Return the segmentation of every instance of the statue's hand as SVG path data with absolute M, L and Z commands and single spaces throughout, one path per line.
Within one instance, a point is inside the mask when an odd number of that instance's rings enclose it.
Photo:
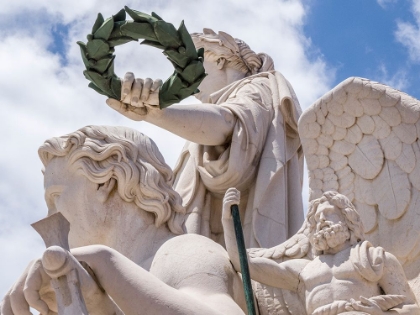
M 355 311 L 364 312 L 371 315 L 381 315 L 385 314 L 380 307 L 375 301 L 368 299 L 362 296 L 360 296 L 360 301 L 356 301 L 353 299 L 350 300 L 351 307 L 350 305 L 346 306 L 346 310 L 350 311 L 354 310 Z
M 235 205 L 239 205 L 240 201 L 240 191 L 235 188 L 229 188 L 226 192 L 223 201 L 223 208 L 222 219 L 229 219 L 229 221 L 232 217 L 231 212 L 231 206 L 237 204 Z
M 51 285 L 52 278 L 57 278 L 66 275 L 68 271 L 76 269 L 82 292 L 89 314 L 118 314 L 118 307 L 112 302 L 108 296 L 76 259 L 72 254 L 57 246 L 52 246 L 47 249 L 42 258 L 30 263 L 26 270 L 5 296 L 1 304 L 0 315 L 11 315 L 30 314 L 29 307 L 36 309 L 43 315 L 50 315 L 57 314 L 58 308 L 54 290 Z M 58 264 L 60 264 L 59 268 L 51 268 Z M 57 269 L 56 272 L 51 270 Z
M 162 81 L 158 79 L 154 81 L 149 78 L 143 79 L 137 78 L 137 80 L 132 72 L 126 73 L 122 82 L 121 96 L 121 100 L 109 99 L 107 100 L 107 104 L 112 108 L 132 120 L 139 121 L 143 120 L 149 111 L 159 109 L 159 89 L 162 85 Z
M 24 272 L 17 281 L 7 293 L 0 304 L 0 315 L 29 314 L 29 306 L 37 310 L 42 314 L 57 314 L 57 307 L 55 299 L 55 295 L 50 283 L 51 278 L 46 273 L 42 265 L 41 259 L 37 259 L 29 264 Z

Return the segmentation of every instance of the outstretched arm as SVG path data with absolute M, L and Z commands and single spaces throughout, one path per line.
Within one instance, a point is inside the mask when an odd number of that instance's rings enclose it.
M 113 99 L 108 99 L 107 104 L 112 108 L 130 119 L 140 121 L 145 121 L 167 130 L 185 139 L 199 144 L 208 145 L 223 145 L 232 133 L 236 118 L 228 109 L 210 104 L 184 105 L 173 105 L 167 108 L 160 110 L 157 94 L 161 80 L 153 82 L 149 79 L 144 80 L 138 79 L 134 79 L 133 73 L 127 73 L 123 82 L 122 93 L 121 97 L 122 101 Z
M 289 290 L 296 291 L 299 283 L 299 274 L 309 261 L 301 259 L 296 259 L 292 261 L 287 261 L 279 264 L 273 260 L 262 257 L 248 257 L 249 267 L 251 278 L 256 281 L 275 287 Z M 236 239 L 230 207 L 235 204 L 239 204 L 240 196 L 240 192 L 234 188 L 231 188 L 227 190 L 224 198 L 222 219 L 226 248 L 232 263 L 235 269 L 240 272 L 240 265 Z
M 238 315 L 243 313 L 240 307 L 233 301 L 232 297 L 220 292 L 223 287 L 223 281 L 217 277 L 205 277 L 210 273 L 203 264 L 200 266 L 202 273 L 191 273 L 180 280 L 178 276 L 183 272 L 189 272 L 187 262 L 179 263 L 186 254 L 184 250 L 177 258 L 173 254 L 168 260 L 172 267 L 159 270 L 161 274 L 156 275 L 144 269 L 118 252 L 108 247 L 99 245 L 94 245 L 71 250 L 78 260 L 85 261 L 92 269 L 101 285 L 125 314 L 138 314 L 187 315 L 191 314 L 218 315 L 229 314 Z M 165 262 L 154 261 L 152 268 L 162 269 L 156 266 Z M 166 281 L 174 280 L 175 285 Z M 189 262 L 195 257 L 188 257 Z M 190 284 L 197 283 L 197 288 Z M 177 248 L 183 246 L 175 243 Z M 214 270 L 216 267 L 211 266 Z

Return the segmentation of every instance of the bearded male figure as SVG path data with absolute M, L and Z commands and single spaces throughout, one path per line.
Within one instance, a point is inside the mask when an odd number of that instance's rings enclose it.
M 303 168 L 303 158 L 300 141 L 297 131 L 297 122 L 301 111 L 296 97 L 290 84 L 280 73 L 275 71 L 272 59 L 267 54 L 256 54 L 246 43 L 223 32 L 216 33 L 209 29 L 205 29 L 203 34 L 195 33 L 191 35 L 197 48 L 204 48 L 204 65 L 207 75 L 199 87 L 200 93 L 194 95 L 204 104 L 194 105 L 174 105 L 159 111 L 155 98 L 150 97 L 159 87 L 159 81 L 135 79 L 132 73 L 127 73 L 123 83 L 121 101 L 108 99 L 107 104 L 130 119 L 147 121 L 182 137 L 187 140 L 176 167 L 174 188 L 181 196 L 188 215 L 185 225 L 188 232 L 207 236 L 222 244 L 224 243 L 223 230 L 220 223 L 223 195 L 229 187 L 236 187 L 242 191 L 241 212 L 247 247 L 271 247 L 284 241 L 298 230 L 303 220 L 303 209 L 301 195 Z
M 121 127 L 108 127 L 88 126 L 66 136 L 49 139 L 38 151 L 44 166 L 45 197 L 50 215 L 60 211 L 70 223 L 69 242 L 72 254 L 77 260 L 85 262 L 93 272 L 96 283 L 81 266 L 75 266 L 81 279 L 81 288 L 90 314 L 108 315 L 115 314 L 207 314 L 211 315 L 234 314 L 245 314 L 240 306 L 244 307 L 241 280 L 231 265 L 226 251 L 218 244 L 204 236 L 184 233 L 182 224 L 185 216 L 180 197 L 172 188 L 173 176 L 172 170 L 166 164 L 156 146 L 148 137 L 134 130 Z M 33 261 L 4 298 L 0 307 L 0 315 L 13 315 L 30 314 L 29 306 L 44 314 L 53 314 L 58 311 L 48 274 L 48 268 L 44 266 L 44 260 Z
M 331 191 L 324 193 L 322 197 L 311 202 L 307 216 L 309 227 L 310 242 L 314 251 L 314 260 L 304 259 L 293 259 L 278 263 L 270 259 L 262 257 L 251 257 L 249 261 L 250 274 L 252 279 L 270 286 L 297 292 L 305 306 L 307 314 L 322 315 L 331 315 L 349 312 L 353 314 L 420 314 L 420 309 L 417 304 L 414 295 L 409 286 L 402 267 L 394 255 L 384 251 L 381 247 L 373 247 L 369 242 L 364 240 L 363 226 L 358 213 L 346 196 Z M 233 188 L 226 193 L 224 201 L 223 222 L 227 250 L 236 270 L 240 270 L 238 257 L 237 246 L 229 207 L 239 201 L 239 191 Z

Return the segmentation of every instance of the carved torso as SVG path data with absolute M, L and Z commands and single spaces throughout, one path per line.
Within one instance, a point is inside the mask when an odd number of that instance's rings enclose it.
M 321 255 L 317 257 L 306 266 L 300 274 L 301 284 L 299 288 L 300 293 L 305 296 L 306 308 L 310 315 L 318 307 L 340 300 L 344 300 L 348 301 L 351 298 L 358 300 L 360 296 L 369 297 L 375 296 L 380 294 L 380 289 L 377 283 L 370 282 L 361 276 L 359 272 L 354 267 L 351 261 L 350 256 L 351 247 L 350 247 L 334 255 Z

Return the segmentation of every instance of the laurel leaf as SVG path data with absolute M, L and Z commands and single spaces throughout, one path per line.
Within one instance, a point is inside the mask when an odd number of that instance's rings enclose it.
M 195 82 L 195 78 L 202 76 L 205 72 L 203 65 L 200 61 L 191 61 L 185 68 L 182 73 L 180 73 L 181 78 L 186 81 L 190 84 L 192 84 Z
M 152 17 L 156 18 L 158 20 L 162 20 L 160 21 L 164 20 L 158 15 L 154 12 L 151 13 Z
M 110 36 L 112 31 L 114 27 L 114 22 L 113 17 L 111 17 L 106 20 L 105 21 L 96 32 L 93 33 L 95 39 L 101 39 L 108 40 L 109 36 Z
M 169 48 L 170 49 L 166 49 L 162 52 L 168 57 L 171 62 L 176 64 L 177 66 L 181 68 L 181 70 L 187 66 L 191 59 L 185 52 L 185 50 L 184 49 L 184 53 L 180 53 L 179 51 L 175 49 Z
M 85 67 L 89 67 L 90 65 L 89 61 L 87 57 L 87 51 L 86 46 L 83 42 L 79 41 L 76 43 L 79 45 L 81 52 L 82 59 L 85 66 Z
M 92 34 L 94 34 L 101 26 L 104 22 L 104 19 L 102 14 L 100 13 L 98 13 L 97 18 L 92 28 Z
M 157 42 L 155 41 L 148 40 L 144 40 L 139 44 L 144 45 L 146 45 L 157 48 L 163 50 L 165 49 L 165 47 Z
M 95 59 L 97 60 L 109 54 L 109 50 L 110 48 L 108 44 L 105 40 L 101 39 L 92 39 L 94 40 L 88 42 L 86 46 L 87 52 L 89 56 L 89 59 Z
M 164 47 L 177 49 L 182 43 L 181 39 L 180 39 L 177 31 L 173 25 L 164 21 L 157 21 L 153 26 L 155 34 L 157 39 Z
M 354 170 L 355 173 L 366 179 L 373 179 L 378 175 L 382 168 L 384 159 L 383 152 L 379 143 L 373 136 L 367 135 L 361 141 L 356 147 L 354 151 L 349 155 L 348 159 L 350 167 Z
M 92 82 L 107 95 L 112 95 L 112 92 L 110 88 L 110 83 L 109 79 L 106 79 L 103 77 L 98 73 L 94 71 L 90 71 L 86 70 L 83 72 L 86 77 Z
M 396 220 L 404 214 L 411 197 L 411 192 L 410 190 L 411 186 L 406 173 L 399 168 L 395 162 L 388 160 L 385 161 L 383 169 L 379 174 L 372 182 L 372 186 L 374 194 L 380 213 L 386 218 L 390 220 Z
M 192 58 L 196 58 L 197 54 L 198 53 L 196 49 L 192 39 L 184 23 L 184 21 L 182 21 L 179 26 L 178 31 L 180 37 L 183 43 L 186 50 L 186 54 L 192 57 Z M 203 57 L 204 55 L 204 49 L 202 48 L 198 51 L 202 51 L 202 54 L 198 54 L 199 56 Z
M 94 64 L 89 67 L 90 68 L 95 70 L 100 73 L 104 73 L 108 68 L 109 67 L 111 62 L 114 60 L 115 56 L 111 55 L 109 55 L 96 61 L 92 60 L 94 61 Z M 90 61 L 92 61 L 91 59 Z
M 113 98 L 117 99 L 118 101 L 121 97 L 121 89 L 122 83 L 120 78 L 116 76 L 113 76 L 111 79 L 111 84 L 110 84 L 112 92 L 113 92 L 114 96 Z
M 124 35 L 122 32 L 121 27 L 129 23 L 129 21 L 117 21 L 119 22 L 114 22 L 114 27 L 108 39 L 110 40 L 115 39 L 122 37 L 124 37 Z M 133 38 L 132 40 L 134 40 Z
M 144 39 L 152 41 L 157 41 L 156 35 L 155 34 L 151 25 L 147 23 L 129 22 L 127 23 L 126 23 L 120 27 L 121 31 L 121 33 L 125 36 L 131 37 L 135 39 Z
M 123 36 L 118 38 L 108 40 L 108 43 L 110 47 L 114 47 L 116 46 L 125 44 L 131 41 L 136 41 L 136 40 L 130 37 L 127 37 Z
M 92 82 L 90 82 L 88 86 L 89 87 L 96 91 L 98 93 L 102 95 L 108 96 L 108 94 L 104 92 Z
M 126 11 L 123 9 L 121 9 L 117 14 L 113 15 L 113 18 L 114 22 L 118 22 L 125 21 L 126 19 Z
M 130 7 L 124 6 L 125 11 L 126 11 L 135 22 L 139 22 L 142 23 L 146 22 L 150 24 L 152 24 L 158 21 L 156 18 L 145 13 L 135 10 L 128 8 Z

